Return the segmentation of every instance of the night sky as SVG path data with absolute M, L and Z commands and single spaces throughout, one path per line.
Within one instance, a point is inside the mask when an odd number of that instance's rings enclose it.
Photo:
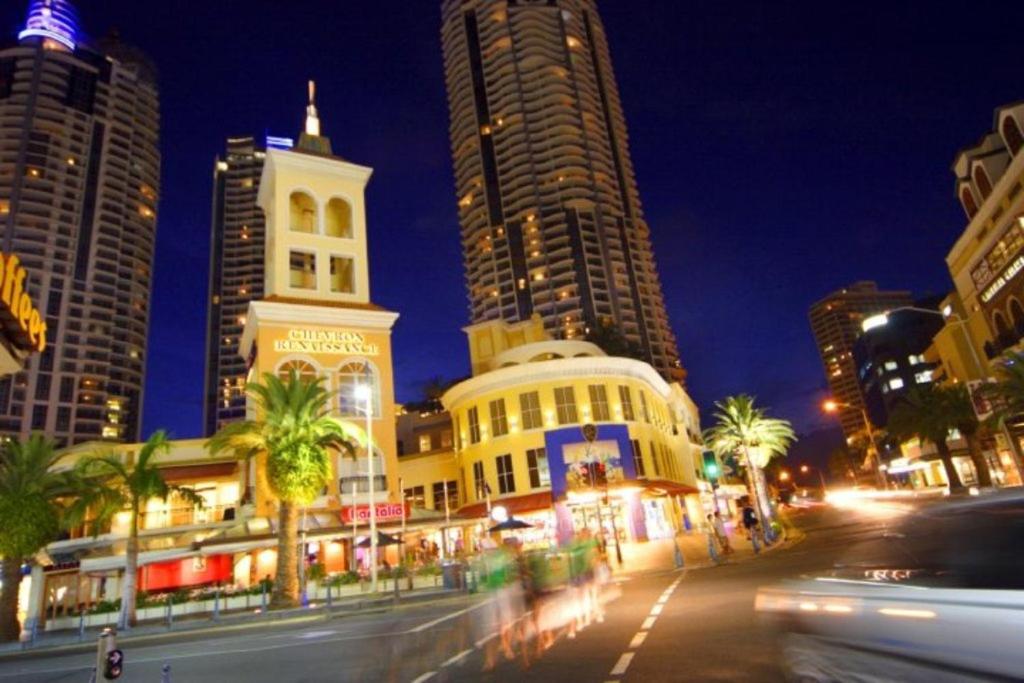
M 708 417 L 713 400 L 745 390 L 803 431 L 830 424 L 815 408 L 826 386 L 807 321 L 807 306 L 832 290 L 858 279 L 876 279 L 881 286 L 931 294 L 951 287 L 943 258 L 965 225 L 949 169 L 957 151 L 979 139 L 991 126 L 994 107 L 1024 97 L 1020 37 L 1024 2 L 995 5 L 938 3 L 702 2 L 599 0 L 629 128 L 632 155 L 672 324 L 677 335 L 690 390 Z M 303 118 L 307 78 L 316 79 L 322 127 L 338 155 L 376 169 L 368 190 L 372 299 L 402 314 L 394 333 L 398 400 L 416 400 L 422 382 L 435 374 L 454 379 L 469 372 L 462 327 L 468 318 L 449 148 L 440 38 L 440 0 L 394 2 L 190 0 L 158 2 L 77 2 L 85 31 L 98 38 L 111 26 L 153 58 L 160 70 L 163 168 L 143 431 L 166 427 L 178 438 L 201 434 L 212 163 L 228 136 L 272 134 L 297 137 Z M 13 36 L 28 2 L 13 0 L 0 7 L 0 29 Z

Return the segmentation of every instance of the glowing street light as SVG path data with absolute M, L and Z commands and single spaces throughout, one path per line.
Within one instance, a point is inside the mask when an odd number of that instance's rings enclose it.
M 790 475 L 788 471 L 784 470 L 782 470 L 779 475 L 779 480 L 782 481 L 787 481 L 790 479 Z
M 874 433 L 865 408 L 862 406 L 858 408 L 849 403 L 841 402 L 831 399 L 827 399 L 822 404 L 822 408 L 824 412 L 832 414 L 838 413 L 840 408 L 859 409 L 867 437 L 869 442 L 868 447 L 868 451 L 874 461 L 876 470 L 876 475 L 883 488 L 888 489 L 888 482 L 885 476 L 881 458 L 876 445 Z

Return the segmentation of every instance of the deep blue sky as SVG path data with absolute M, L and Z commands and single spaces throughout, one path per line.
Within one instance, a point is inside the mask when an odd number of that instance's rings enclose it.
M 629 126 L 631 149 L 667 301 L 692 393 L 706 413 L 715 399 L 746 390 L 803 430 L 829 424 L 814 409 L 825 382 L 806 319 L 807 306 L 831 290 L 858 279 L 875 279 L 884 287 L 935 293 L 950 286 L 943 258 L 965 224 L 948 169 L 956 153 L 988 130 L 995 106 L 1024 97 L 1019 34 L 1024 3 L 1007 1 L 995 6 L 932 3 L 710 2 L 599 0 Z M 394 338 L 399 400 L 416 399 L 420 382 L 433 375 L 457 377 L 469 369 L 462 332 L 467 316 L 450 157 L 440 43 L 439 0 L 401 2 L 186 0 L 171 3 L 79 0 L 84 29 L 97 36 L 111 26 L 152 56 L 161 72 L 163 170 L 145 409 L 145 432 L 164 426 L 180 437 L 199 435 L 201 425 L 212 160 L 228 136 L 270 133 L 292 136 L 301 128 L 307 78 L 316 79 L 323 127 L 338 154 L 376 169 L 368 190 L 372 299 L 401 313 Z M 12 1 L 0 8 L 0 30 L 14 34 L 27 3 Z

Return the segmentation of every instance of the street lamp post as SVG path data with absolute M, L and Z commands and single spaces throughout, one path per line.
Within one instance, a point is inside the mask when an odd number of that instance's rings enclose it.
M 368 465 L 367 470 L 369 482 L 368 491 L 371 577 L 371 591 L 375 594 L 378 590 L 378 569 L 377 565 L 378 553 L 378 543 L 376 522 L 374 461 L 372 427 L 373 408 L 372 401 L 373 392 L 370 384 L 360 384 L 355 389 L 355 399 L 365 402 L 367 453 Z
M 868 448 L 869 453 L 874 463 L 876 471 L 876 477 L 883 489 L 888 489 L 888 482 L 884 472 L 879 451 L 876 444 L 873 428 L 867 414 L 866 409 L 862 406 L 858 407 L 848 403 L 835 401 L 834 399 L 829 399 L 824 402 L 823 407 L 824 411 L 830 413 L 836 413 L 840 407 L 855 409 L 859 409 L 869 443 Z
M 821 469 L 817 467 L 811 467 L 803 463 L 800 467 L 801 473 L 806 473 L 812 469 L 816 471 L 818 475 L 823 495 L 826 491 L 826 484 Z

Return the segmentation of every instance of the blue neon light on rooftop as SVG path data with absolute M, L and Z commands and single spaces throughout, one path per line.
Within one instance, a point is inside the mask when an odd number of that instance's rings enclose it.
M 45 39 L 51 39 L 63 45 L 69 49 L 74 51 L 79 32 L 77 14 L 72 4 L 64 0 L 31 0 L 24 29 L 18 35 L 19 40 L 29 37 L 41 37 Z
M 269 149 L 283 149 L 285 150 L 293 148 L 294 144 L 294 140 L 291 138 L 266 135 L 265 146 Z

